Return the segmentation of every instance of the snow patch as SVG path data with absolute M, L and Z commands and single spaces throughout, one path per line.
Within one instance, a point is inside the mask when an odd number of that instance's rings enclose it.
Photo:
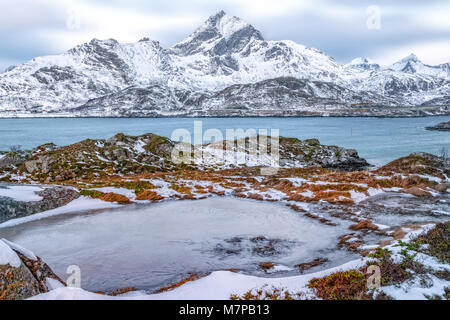
M 81 197 L 74 200 L 68 204 L 64 206 L 54 209 L 46 211 L 22 218 L 14 219 L 8 221 L 0 224 L 0 229 L 3 228 L 15 226 L 21 224 L 46 218 L 59 215 L 64 214 L 74 213 L 83 211 L 104 209 L 120 207 L 120 205 L 116 203 L 106 202 L 98 199 L 94 199 L 87 197 Z
M 9 241 L 3 238 L 3 239 L 0 240 L 2 241 L 9 246 L 13 250 L 22 254 L 27 258 L 31 260 L 36 261 L 38 260 L 37 256 L 31 251 L 25 248 L 24 248 L 17 244 Z
M 17 254 L 7 245 L 4 241 L 0 240 L 0 265 L 10 265 L 11 267 L 18 268 L 21 266 L 21 261 Z
M 0 188 L 0 196 L 11 198 L 17 201 L 26 202 L 30 202 L 41 201 L 43 198 L 35 193 L 43 190 L 43 189 L 39 187 L 33 186 L 6 186 L 6 188 Z

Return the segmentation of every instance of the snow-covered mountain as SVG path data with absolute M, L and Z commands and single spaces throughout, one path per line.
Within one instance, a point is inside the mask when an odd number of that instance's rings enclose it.
M 389 69 L 406 73 L 415 74 L 420 74 L 436 76 L 444 78 L 450 78 L 450 63 L 443 64 L 436 66 L 430 66 L 423 63 L 419 59 L 415 54 L 412 54 L 404 58 L 390 66 Z
M 373 61 L 369 58 L 364 58 L 358 57 L 360 58 L 356 58 L 349 63 L 350 64 L 345 65 L 346 68 L 354 68 L 368 70 L 379 70 L 381 69 L 380 65 Z
M 185 40 L 167 49 L 162 48 L 158 42 L 146 38 L 136 43 L 121 44 L 114 40 L 95 40 L 78 46 L 61 55 L 40 57 L 0 74 L 0 116 L 54 115 L 91 116 L 224 115 L 253 115 L 328 114 L 341 110 L 346 113 L 359 112 L 368 108 L 397 108 L 432 104 L 440 108 L 429 112 L 449 114 L 448 98 L 450 91 L 450 64 L 435 66 L 424 65 L 414 54 L 386 68 L 366 58 L 357 58 L 348 64 L 343 65 L 316 49 L 303 46 L 292 41 L 266 41 L 258 30 L 246 22 L 221 11 L 207 20 Z

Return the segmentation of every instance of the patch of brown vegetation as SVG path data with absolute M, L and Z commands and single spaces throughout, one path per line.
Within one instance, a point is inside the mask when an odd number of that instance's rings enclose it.
M 114 291 L 107 295 L 112 296 L 117 296 L 125 294 L 131 292 L 137 291 L 137 289 L 133 287 L 128 287 L 126 288 L 118 289 Z
M 318 191 L 320 192 L 315 192 L 314 195 L 313 201 L 317 202 L 322 200 L 330 203 L 349 204 L 354 204 L 354 202 L 351 198 L 351 196 L 350 192 L 332 191 Z
M 141 193 L 137 195 L 136 200 L 147 200 L 156 202 L 164 199 L 164 197 L 155 192 L 151 190 L 146 190 Z
M 267 271 L 271 269 L 275 266 L 273 263 L 269 262 L 263 262 L 259 264 L 260 269 L 261 269 L 265 271 Z
M 337 272 L 323 278 L 315 278 L 309 281 L 308 287 L 312 289 L 316 296 L 325 300 L 368 300 L 372 298 L 367 293 L 366 282 L 366 278 L 364 274 L 357 270 L 351 270 L 343 272 Z
M 286 205 L 295 211 L 300 212 L 304 212 L 302 213 L 306 212 L 306 211 L 298 206 L 293 204 L 288 204 L 290 205 Z
M 302 273 L 307 270 L 312 268 L 323 264 L 329 261 L 328 260 L 327 258 L 317 258 L 310 262 L 308 262 L 296 265 L 297 269 L 298 267 L 301 273 Z
M 174 184 L 170 186 L 170 190 L 171 189 L 179 193 L 187 195 L 192 195 L 192 191 L 191 188 L 186 186 L 177 184 Z
M 443 179 L 444 177 L 442 173 L 439 169 L 442 165 L 436 158 L 431 158 L 416 154 L 417 155 L 411 155 L 395 160 L 388 164 L 378 169 L 377 172 L 384 174 L 388 174 L 392 172 L 400 173 L 405 174 L 413 174 L 428 175 L 436 177 Z
M 263 201 L 264 199 L 264 197 L 260 194 L 252 193 L 248 193 L 247 196 L 247 198 L 256 200 Z
M 309 213 L 305 213 L 304 216 L 309 218 L 314 219 L 318 221 L 323 224 L 330 226 L 336 226 L 338 225 L 325 218 L 322 218 Z
M 189 282 L 193 282 L 204 277 L 208 275 L 209 274 L 202 274 L 192 273 L 187 277 L 179 281 L 178 282 L 168 286 L 160 288 L 157 292 L 158 293 L 160 293 L 170 291 L 182 286 L 183 285 Z
M 131 203 L 130 199 L 123 195 L 118 194 L 114 193 L 107 193 L 99 199 L 108 202 L 116 202 L 120 204 L 127 204 Z
M 432 194 L 417 187 L 412 187 L 405 190 L 404 191 L 404 192 L 412 195 L 418 197 L 431 197 L 432 195 Z
M 362 230 L 378 230 L 379 228 L 378 226 L 374 225 L 371 221 L 367 220 L 364 220 L 356 224 L 349 227 L 350 229 L 355 231 Z
M 360 241 L 352 241 L 350 242 L 348 241 L 356 237 L 357 236 L 353 233 L 350 234 L 342 236 L 339 238 L 338 247 L 341 248 L 345 247 L 348 250 L 354 252 L 358 252 L 358 248 L 362 245 L 362 242 Z

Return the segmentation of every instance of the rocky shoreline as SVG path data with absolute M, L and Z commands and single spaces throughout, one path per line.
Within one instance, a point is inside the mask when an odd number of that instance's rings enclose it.
M 6 119 L 11 118 L 103 118 L 107 117 L 122 118 L 212 118 L 216 117 L 235 118 L 285 117 L 299 118 L 326 117 L 342 118 L 346 117 L 381 118 L 414 118 L 438 116 L 446 116 L 450 115 L 450 106 L 406 106 L 402 107 L 396 106 L 389 107 L 377 106 L 361 106 L 357 107 L 341 106 L 337 106 L 334 108 L 327 106 L 326 108 L 314 110 L 272 110 L 268 109 L 248 110 L 233 109 L 221 110 L 210 110 L 206 112 L 200 111 L 181 111 L 160 113 L 152 111 L 146 112 L 142 110 L 131 112 L 127 111 L 121 114 L 115 114 L 112 116 L 106 116 L 102 113 L 74 111 L 70 113 L 49 112 L 45 114 L 39 113 L 34 114 L 0 113 L 0 118 Z
M 431 127 L 426 127 L 426 130 L 435 131 L 450 131 L 450 122 L 443 122 Z
M 416 153 L 396 160 L 377 169 L 373 168 L 353 150 L 332 146 L 323 146 L 317 139 L 303 140 L 280 137 L 280 168 L 269 168 L 271 161 L 270 154 L 265 163 L 259 163 L 248 155 L 247 164 L 216 161 L 223 155 L 225 143 L 217 142 L 199 146 L 190 146 L 194 152 L 201 151 L 202 157 L 193 159 L 190 164 L 174 162 L 172 156 L 181 144 L 151 133 L 135 137 L 119 134 L 107 140 L 87 140 L 68 146 L 63 147 L 47 144 L 28 151 L 16 151 L 5 154 L 0 160 L 0 180 L 8 183 L 3 187 L 9 189 L 18 183 L 25 185 L 40 185 L 43 189 L 34 193 L 43 199 L 36 201 L 19 201 L 13 198 L 0 198 L 1 221 L 28 216 L 67 204 L 79 197 L 99 201 L 116 203 L 125 206 L 131 203 L 146 205 L 167 200 L 198 200 L 213 197 L 229 196 L 284 204 L 305 217 L 319 222 L 331 228 L 346 221 L 352 224 L 347 234 L 340 239 L 339 245 L 346 250 L 357 253 L 365 257 L 372 255 L 376 258 L 391 260 L 389 255 L 376 253 L 381 249 L 397 254 L 395 250 L 398 240 L 411 241 L 405 238 L 414 230 L 423 230 L 432 221 L 446 223 L 448 214 L 431 211 L 425 220 L 420 219 L 412 225 L 410 219 L 400 219 L 409 209 L 387 209 L 377 197 L 412 197 L 408 202 L 421 210 L 431 203 L 441 203 L 450 188 L 450 169 L 445 158 L 423 153 Z M 399 217 L 398 222 L 388 227 L 376 223 L 377 212 L 386 211 Z M 305 261 L 299 264 L 299 270 L 304 271 L 311 267 L 319 266 L 326 261 L 318 257 L 311 257 L 311 261 Z M 249 138 L 234 141 L 234 153 L 242 152 L 239 146 L 248 146 Z M 260 267 L 269 273 L 276 265 L 268 260 Z M 326 298 L 326 294 L 320 288 L 315 297 Z M 245 297 L 245 291 L 233 297 L 237 299 Z M 181 284 L 195 282 L 196 277 L 191 281 L 185 281 Z M 276 240 L 267 239 L 264 245 Z M 251 297 L 262 298 L 253 292 Z M 443 234 L 448 238 L 448 227 Z M 375 246 L 369 244 L 374 241 L 379 241 Z M 271 137 L 262 137 L 268 140 L 270 145 Z M 313 283 L 317 289 L 319 282 Z

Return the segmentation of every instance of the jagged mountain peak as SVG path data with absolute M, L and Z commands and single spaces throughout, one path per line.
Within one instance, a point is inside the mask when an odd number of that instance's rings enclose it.
M 411 62 L 409 61 L 416 62 L 420 62 L 419 58 L 413 53 L 411 53 L 411 54 L 401 60 L 401 62 Z
M 369 64 L 373 64 L 374 63 L 370 58 L 366 57 L 359 57 L 354 59 L 350 62 L 350 65 Z
M 12 65 L 6 68 L 2 71 L 0 73 L 6 73 L 13 70 L 13 69 L 17 67 L 18 66 Z
M 209 29 L 211 28 L 215 29 L 226 39 L 228 39 L 236 33 L 243 29 L 248 29 L 254 33 L 253 35 L 260 40 L 263 40 L 261 33 L 248 23 L 240 18 L 238 17 L 227 14 L 225 11 L 221 10 L 216 14 L 210 17 L 206 23 L 202 27 Z
M 170 49 L 171 52 L 178 55 L 191 55 L 207 51 L 214 55 L 222 55 L 240 51 L 250 42 L 254 40 L 259 40 L 263 41 L 264 39 L 261 33 L 251 25 L 245 21 L 237 17 L 228 14 L 222 10 L 211 16 L 196 30 L 187 38 Z
M 84 105 L 89 101 L 90 108 L 86 114 L 98 109 L 99 114 L 113 105 L 122 105 L 135 111 L 117 114 L 139 114 L 143 108 L 147 115 L 200 112 L 211 109 L 223 110 L 224 115 L 256 110 L 262 106 L 271 110 L 281 106 L 287 111 L 293 109 L 314 111 L 317 106 L 337 105 L 342 107 L 357 103 L 370 103 L 378 105 L 418 105 L 447 94 L 450 76 L 450 64 L 431 66 L 421 63 L 417 56 L 411 55 L 394 64 L 395 69 L 383 68 L 368 58 L 358 58 L 344 66 L 318 50 L 309 48 L 290 40 L 276 41 L 265 41 L 260 32 L 248 23 L 223 11 L 210 17 L 185 40 L 169 49 L 162 48 L 159 42 L 146 38 L 134 43 L 120 43 L 113 39 L 93 39 L 62 54 L 36 58 L 5 73 L 0 73 L 0 115 L 39 114 L 40 110 L 58 113 Z M 305 85 L 299 86 L 292 81 L 270 81 L 279 77 L 287 79 L 296 79 Z
M 362 58 L 364 57 L 360 57 L 354 59 L 344 67 L 351 68 L 357 68 L 367 70 L 379 70 L 381 66 L 369 58 L 368 57 Z
M 449 74 L 449 64 L 442 64 L 437 66 L 429 65 L 424 63 L 414 54 L 410 54 L 410 55 L 398 61 L 388 68 L 392 70 L 404 73 L 413 74 L 429 75 L 444 78 L 448 78 Z
M 419 67 L 420 68 L 424 65 L 414 53 L 413 53 L 393 64 L 390 68 L 396 71 L 399 71 L 412 74 L 417 72 Z
M 116 45 L 120 43 L 116 40 L 111 38 L 109 39 L 101 39 L 93 38 L 90 42 L 90 44 L 108 45 Z

